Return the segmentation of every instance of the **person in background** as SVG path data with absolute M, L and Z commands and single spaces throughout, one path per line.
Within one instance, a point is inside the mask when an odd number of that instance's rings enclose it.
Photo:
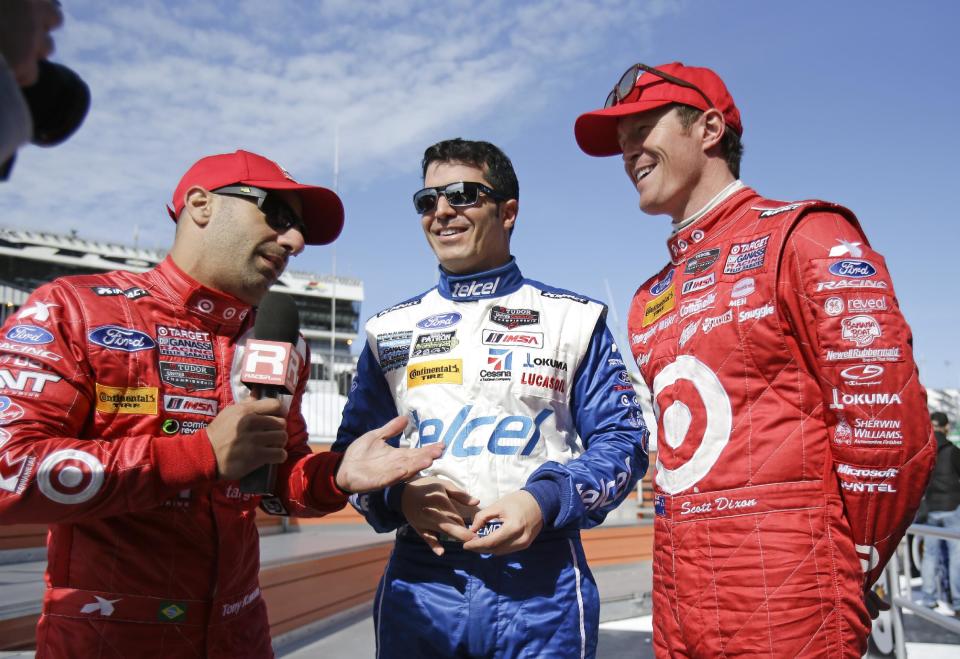
M 297 182 L 275 162 L 246 150 L 202 158 L 186 172 L 173 194 L 171 216 L 177 224 L 173 248 L 160 266 L 141 274 L 124 271 L 61 278 L 38 288 L 0 331 L 0 518 L 5 523 L 49 523 L 46 589 L 37 631 L 37 658 L 271 658 L 270 628 L 259 584 L 259 539 L 254 519 L 258 503 L 270 514 L 317 516 L 343 508 L 350 492 L 376 490 L 417 474 L 442 452 L 440 443 L 414 450 L 396 450 L 382 441 L 403 429 L 405 419 L 386 419 L 342 453 L 311 453 L 300 405 L 310 366 L 305 342 L 299 338 L 300 371 L 294 395 L 256 400 L 240 379 L 245 340 L 251 335 L 256 306 L 306 244 L 330 244 L 343 225 L 343 206 L 334 191 Z M 274 497 L 244 494 L 237 481 L 265 464 L 279 465 Z
M 626 497 L 647 468 L 646 429 L 628 373 L 605 322 L 606 306 L 580 295 L 525 278 L 509 248 L 518 213 L 519 184 L 511 162 L 501 150 L 488 142 L 452 139 L 428 147 L 422 161 L 423 185 L 413 198 L 425 238 L 439 261 L 439 285 L 378 313 L 366 323 L 367 339 L 333 450 L 349 450 L 358 437 L 399 414 L 410 419 L 401 436 L 410 446 L 432 446 L 441 439 L 448 445 L 443 455 L 417 479 L 382 491 L 355 497 L 352 502 L 377 531 L 397 530 L 396 544 L 381 581 L 374 606 L 378 657 L 594 657 L 600 620 L 598 593 L 580 542 L 580 529 L 595 526 Z
M 960 532 L 960 449 L 947 438 L 949 419 L 944 412 L 934 412 L 930 416 L 937 443 L 937 456 L 933 474 L 925 494 L 926 519 L 923 523 L 933 526 L 939 526 L 951 531 Z M 928 536 L 924 538 L 924 550 L 921 565 L 922 587 L 922 604 L 930 608 L 937 608 L 937 596 L 940 591 L 940 570 L 943 564 L 943 549 L 946 549 L 950 601 L 956 615 L 960 615 L 960 540 L 945 540 Z
M 871 246 L 852 211 L 818 200 L 787 202 L 765 198 L 740 181 L 743 123 L 730 92 L 715 71 L 676 62 L 654 67 L 635 63 L 615 84 L 602 108 L 578 117 L 574 132 L 580 149 L 593 156 L 619 155 L 642 212 L 671 218 L 667 264 L 637 288 L 627 322 L 633 355 L 653 396 L 659 424 L 655 493 L 653 620 L 654 647 L 658 656 L 862 656 L 878 602 L 871 588 L 914 517 L 933 464 L 934 446 L 912 351 L 910 330 L 902 316 L 885 261 Z

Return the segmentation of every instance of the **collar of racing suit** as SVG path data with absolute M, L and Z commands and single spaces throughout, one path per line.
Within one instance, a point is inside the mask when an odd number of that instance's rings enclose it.
M 156 268 L 148 273 L 151 280 L 192 313 L 199 317 L 212 329 L 218 330 L 222 327 L 228 332 L 232 329 L 238 329 L 250 315 L 250 305 L 230 295 L 202 285 L 183 271 L 167 256 Z
M 729 185 L 700 211 L 692 216 L 692 221 L 683 223 L 683 228 L 676 231 L 668 238 L 667 243 L 673 265 L 678 265 L 684 262 L 689 256 L 697 253 L 696 245 L 721 230 L 727 223 L 728 215 L 727 210 L 739 204 L 741 199 L 750 196 L 755 196 L 757 192 L 742 184 L 738 179 L 739 186 Z
M 440 278 L 438 286 L 438 291 L 443 298 L 458 301 L 472 301 L 509 294 L 519 289 L 523 284 L 523 277 L 514 257 L 511 256 L 510 260 L 504 265 L 494 269 L 482 272 L 463 275 L 454 274 L 444 270 L 440 265 Z

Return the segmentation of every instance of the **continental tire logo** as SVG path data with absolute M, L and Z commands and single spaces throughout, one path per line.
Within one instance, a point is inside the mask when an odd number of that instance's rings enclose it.
M 462 360 L 458 359 L 440 360 L 423 362 L 408 366 L 406 371 L 408 389 L 425 384 L 462 384 Z
M 97 411 L 112 414 L 131 414 L 154 415 L 158 414 L 158 387 L 138 387 L 128 388 L 107 386 L 96 383 Z

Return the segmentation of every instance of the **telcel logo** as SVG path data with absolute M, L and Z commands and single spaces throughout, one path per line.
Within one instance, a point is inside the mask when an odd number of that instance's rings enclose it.
M 469 419 L 473 405 L 464 405 L 448 426 L 439 418 L 425 419 L 417 425 L 421 444 L 423 446 L 443 440 L 449 452 L 455 457 L 462 458 L 474 456 L 483 452 L 484 448 L 495 455 L 530 455 L 540 440 L 540 425 L 554 412 L 550 409 L 544 409 L 533 419 L 525 415 L 497 416 L 477 416 Z M 492 430 L 488 428 L 480 429 L 486 426 L 493 426 Z
M 452 297 L 457 298 L 462 298 L 494 295 L 500 282 L 500 277 L 498 277 L 491 281 L 483 281 L 475 280 L 467 282 L 459 282 L 454 284 L 452 291 Z

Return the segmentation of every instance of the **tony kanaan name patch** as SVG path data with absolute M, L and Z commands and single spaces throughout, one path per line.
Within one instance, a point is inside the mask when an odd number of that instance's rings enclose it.
M 158 411 L 158 387 L 133 387 L 129 388 L 109 386 L 95 383 L 97 401 L 96 410 L 106 413 L 156 415 Z
M 413 388 L 417 386 L 428 384 L 462 384 L 462 359 L 446 359 L 419 363 L 408 366 L 406 371 L 408 388 Z
M 538 324 L 540 319 L 540 311 L 531 309 L 518 309 L 495 306 L 491 308 L 490 319 L 493 323 L 512 329 L 521 326 Z

